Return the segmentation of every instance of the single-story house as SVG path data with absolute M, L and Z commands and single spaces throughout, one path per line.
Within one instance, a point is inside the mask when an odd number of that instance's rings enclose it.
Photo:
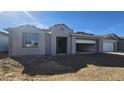
M 8 51 L 8 40 L 9 42 L 8 38 L 9 38 L 8 34 L 0 31 L 0 52 L 4 52 Z
M 10 28 L 4 29 L 9 32 L 9 54 L 10 56 L 27 55 L 48 55 L 67 54 L 72 54 L 89 53 L 99 53 L 111 51 L 117 51 L 118 49 L 118 42 L 120 41 L 120 37 L 114 34 L 103 35 L 103 36 L 96 35 L 80 32 L 75 32 L 69 27 L 64 24 L 59 24 L 52 26 L 48 29 L 41 29 L 31 25 L 25 25 L 13 28 Z

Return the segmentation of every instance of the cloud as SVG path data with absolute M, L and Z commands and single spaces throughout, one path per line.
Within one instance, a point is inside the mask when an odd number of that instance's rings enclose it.
M 4 12 L 2 11 L 0 11 L 0 14 Z
M 108 30 L 113 31 L 114 31 L 122 27 L 124 25 L 120 24 L 118 24 L 112 27 L 109 27 Z
M 32 16 L 29 12 L 25 11 L 23 12 L 34 22 L 30 23 L 27 24 L 31 24 L 34 25 L 40 28 L 46 28 L 48 27 L 42 24 Z M 27 23 L 26 21 L 25 23 Z

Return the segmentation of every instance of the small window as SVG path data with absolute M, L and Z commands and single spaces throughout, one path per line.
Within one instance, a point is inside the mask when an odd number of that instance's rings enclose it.
M 33 48 L 38 47 L 38 34 L 24 33 L 23 36 L 23 46 L 27 48 Z

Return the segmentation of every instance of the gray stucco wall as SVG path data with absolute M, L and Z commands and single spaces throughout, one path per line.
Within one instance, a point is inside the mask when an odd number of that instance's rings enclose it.
M 99 47 L 98 52 L 98 53 L 102 53 L 103 51 L 103 39 L 99 39 L 98 42 L 98 49 Z
M 31 26 L 25 26 L 27 27 L 22 27 L 13 29 L 11 33 L 10 31 L 10 40 L 11 38 L 10 43 L 11 43 L 10 46 L 9 52 L 10 56 L 26 55 L 42 55 L 43 54 L 44 55 L 46 51 L 45 50 L 45 33 L 39 29 L 36 28 Z M 36 33 L 38 34 L 38 44 L 39 44 L 38 48 L 24 48 L 23 45 L 23 33 L 33 33 L 31 34 Z
M 51 55 L 51 34 L 49 33 L 45 33 L 45 44 L 46 48 L 45 46 L 46 51 L 46 55 Z
M 75 36 L 71 36 L 71 52 L 72 54 L 76 54 L 76 37 Z
M 9 54 L 10 56 L 27 55 L 56 55 L 56 37 L 67 37 L 67 54 L 76 54 L 76 39 L 80 39 L 78 38 L 89 40 L 94 40 L 96 41 L 95 48 L 96 46 L 96 52 L 100 52 L 99 53 L 103 52 L 103 42 L 114 42 L 115 46 L 114 48 L 116 52 L 117 50 L 117 45 L 118 47 L 118 49 L 124 51 L 124 43 L 118 42 L 118 45 L 117 44 L 117 40 L 105 39 L 97 37 L 79 35 L 73 34 L 73 31 L 69 28 L 63 25 L 58 25 L 50 27 L 49 32 L 42 31 L 41 29 L 37 28 L 34 26 L 26 25 L 28 26 L 22 26 L 9 30 L 10 34 L 9 32 Z M 38 34 L 38 41 L 39 47 L 37 48 L 24 48 L 23 45 L 23 34 L 26 33 Z M 91 49 L 93 47 L 88 47 L 92 50 L 94 50 L 95 52 L 95 49 Z
M 71 29 L 68 28 L 62 25 L 58 25 L 60 26 L 54 26 L 50 28 L 51 34 L 51 55 L 56 55 L 56 37 L 67 37 L 67 54 L 71 54 L 71 42 L 70 44 L 71 40 L 71 36 L 70 36 L 72 32 Z

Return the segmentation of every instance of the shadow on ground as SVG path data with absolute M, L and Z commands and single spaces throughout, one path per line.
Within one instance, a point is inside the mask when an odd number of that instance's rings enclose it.
M 87 67 L 87 65 L 91 65 L 107 67 L 124 67 L 124 56 L 113 55 L 107 54 L 90 54 L 86 55 L 74 55 L 76 56 L 70 55 L 72 56 L 68 55 L 57 56 L 51 57 L 52 56 L 47 57 L 39 56 L 26 56 L 16 57 L 12 57 L 12 59 L 13 59 L 20 63 L 24 66 L 24 69 L 22 73 L 25 73 L 32 76 L 37 75 L 50 75 L 61 74 L 70 73 L 74 73 L 85 67 Z

